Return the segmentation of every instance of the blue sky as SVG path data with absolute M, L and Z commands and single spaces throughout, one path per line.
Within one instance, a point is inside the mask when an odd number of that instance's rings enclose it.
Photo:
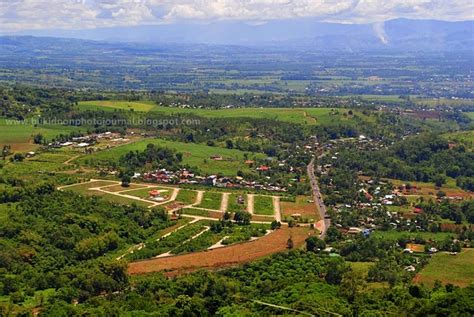
M 474 0 L 173 0 L 0 0 L 0 27 L 2 32 L 10 32 L 45 29 L 89 29 L 103 27 L 145 25 L 179 23 L 185 22 L 202 23 L 226 20 L 243 21 L 250 24 L 261 24 L 271 20 L 280 19 L 316 18 L 321 21 L 348 23 L 378 23 L 395 18 L 432 19 L 451 21 L 473 20 L 474 16 Z

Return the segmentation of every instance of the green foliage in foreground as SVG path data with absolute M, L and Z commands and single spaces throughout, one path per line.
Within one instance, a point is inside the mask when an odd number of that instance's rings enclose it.
M 77 305 L 71 304 L 68 297 L 61 290 L 47 301 L 41 313 L 42 316 L 77 316 L 82 315 L 105 316 L 242 316 L 267 316 L 285 314 L 295 315 L 298 311 L 319 316 L 334 315 L 349 316 L 358 315 L 363 316 L 406 315 L 407 311 L 411 316 L 444 315 L 471 315 L 474 310 L 474 287 L 460 289 L 449 285 L 445 287 L 438 285 L 433 289 L 415 285 L 398 285 L 393 288 L 371 288 L 361 275 L 352 271 L 349 265 L 343 259 L 317 255 L 311 252 L 293 251 L 288 253 L 277 254 L 269 258 L 218 273 L 199 272 L 173 279 L 169 279 L 160 274 L 149 275 L 132 279 L 130 285 L 113 294 L 81 299 Z

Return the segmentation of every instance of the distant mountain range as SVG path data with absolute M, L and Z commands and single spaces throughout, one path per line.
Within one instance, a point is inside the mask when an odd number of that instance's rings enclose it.
M 383 24 L 347 24 L 325 23 L 319 22 L 313 19 L 301 19 L 297 20 L 280 20 L 258 25 L 250 25 L 243 22 L 216 22 L 208 24 L 178 24 L 147 26 L 105 28 L 86 30 L 49 30 L 20 32 L 14 35 L 26 35 L 71 38 L 115 42 L 129 42 L 153 44 L 173 43 L 182 44 L 198 44 L 253 46 L 267 46 L 279 48 L 295 48 L 312 49 L 320 51 L 332 51 L 336 50 L 357 51 L 387 50 L 392 51 L 440 51 L 473 50 L 474 44 L 474 21 L 456 22 L 449 22 L 429 20 L 417 20 L 399 19 L 388 21 Z

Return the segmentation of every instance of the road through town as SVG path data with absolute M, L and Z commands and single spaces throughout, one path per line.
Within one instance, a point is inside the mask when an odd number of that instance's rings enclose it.
M 327 230 L 330 225 L 330 220 L 327 215 L 326 207 L 323 201 L 319 186 L 317 182 L 314 170 L 314 166 L 315 158 L 313 157 L 307 167 L 307 173 L 310 180 L 314 202 L 318 208 L 321 220 L 319 221 L 319 225 L 317 229 L 321 231 L 320 238 L 324 238 Z

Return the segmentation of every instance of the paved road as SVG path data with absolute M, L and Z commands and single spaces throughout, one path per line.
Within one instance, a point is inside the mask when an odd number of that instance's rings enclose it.
M 307 171 L 310 181 L 312 189 L 314 201 L 318 209 L 320 214 L 320 218 L 322 219 L 321 224 L 319 228 L 317 228 L 321 230 L 320 238 L 324 238 L 327 230 L 330 225 L 330 219 L 326 218 L 327 211 L 321 195 L 314 171 L 314 164 L 315 158 L 312 158 L 311 162 L 307 165 Z

